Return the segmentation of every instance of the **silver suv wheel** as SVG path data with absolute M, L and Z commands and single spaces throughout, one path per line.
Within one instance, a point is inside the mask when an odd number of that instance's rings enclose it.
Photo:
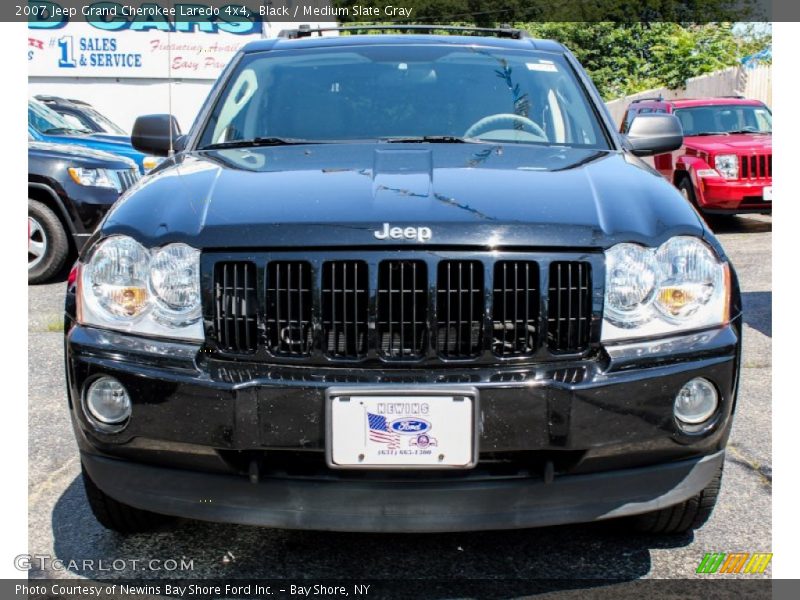
M 46 255 L 48 247 L 48 242 L 46 233 L 42 225 L 34 217 L 28 216 L 28 237 L 29 241 L 28 246 L 28 269 L 31 270 L 40 264 Z

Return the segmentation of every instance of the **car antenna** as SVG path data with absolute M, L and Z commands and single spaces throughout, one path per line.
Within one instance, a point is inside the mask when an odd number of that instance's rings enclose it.
M 174 156 L 174 146 L 172 120 L 172 89 L 173 85 L 172 68 L 172 52 L 171 35 L 173 26 L 177 26 L 177 16 L 173 16 L 173 24 L 169 24 L 169 20 L 167 21 L 169 25 L 167 32 L 167 45 L 168 67 L 168 111 L 170 123 L 168 128 L 169 132 L 168 134 L 169 138 L 168 156 L 170 157 Z M 168 4 L 169 12 L 172 13 L 172 0 L 168 0 Z

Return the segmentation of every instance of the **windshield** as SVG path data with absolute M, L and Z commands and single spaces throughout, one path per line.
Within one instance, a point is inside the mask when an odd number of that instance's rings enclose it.
M 772 134 L 772 114 L 766 106 L 741 105 L 718 105 L 678 109 L 674 111 L 675 116 L 680 120 L 685 136 L 734 133 L 759 133 Z
M 106 133 L 118 135 L 129 135 L 124 130 L 102 114 L 93 108 L 89 107 L 83 107 L 82 111 L 86 113 L 89 118 L 93 121 L 95 125 L 99 126 L 102 131 Z
M 40 102 L 31 99 L 28 103 L 28 109 L 29 125 L 42 134 L 79 132 L 83 130 L 70 123 L 59 114 Z
M 569 146 L 598 149 L 608 148 L 597 118 L 570 67 L 560 55 L 542 52 L 482 48 L 473 46 L 373 45 L 256 53 L 244 57 L 217 101 L 200 139 L 199 148 L 258 140 L 336 142 L 361 140 L 416 141 L 482 141 Z

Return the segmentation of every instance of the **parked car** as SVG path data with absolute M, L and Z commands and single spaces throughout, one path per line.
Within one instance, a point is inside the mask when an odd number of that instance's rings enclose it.
M 621 129 L 623 133 L 637 115 L 652 114 L 674 114 L 682 124 L 684 135 L 684 146 L 676 152 L 660 154 L 654 157 L 655 168 L 678 188 L 687 200 L 704 214 L 772 213 L 772 117 L 770 109 L 760 101 L 736 97 L 667 100 L 658 98 L 635 101 L 627 110 Z
M 90 104 L 80 100 L 62 98 L 57 96 L 43 95 L 37 95 L 35 98 L 59 114 L 77 129 L 85 129 L 94 133 L 107 134 L 129 139 L 128 133 L 94 108 Z
M 28 283 L 40 283 L 49 279 L 62 268 L 70 252 L 80 250 L 91 233 L 119 196 L 139 179 L 139 173 L 135 163 L 123 157 L 74 145 L 28 142 L 28 162 L 29 166 L 28 185 L 29 194 L 28 245 Z
M 134 160 L 142 173 L 146 172 L 158 162 L 154 157 L 149 157 L 133 148 L 129 138 L 121 136 L 112 136 L 101 134 L 95 134 L 87 129 L 77 128 L 57 113 L 36 99 L 31 98 L 28 102 L 28 126 L 29 140 L 62 144 L 78 145 L 119 155 Z
M 133 127 L 133 144 L 145 153 L 165 156 L 172 138 L 180 149 L 114 207 L 87 243 L 71 275 L 66 298 L 65 348 L 69 401 L 89 505 L 100 523 L 121 533 L 142 530 L 172 516 L 277 527 L 335 530 L 424 532 L 528 527 L 626 517 L 651 534 L 685 532 L 704 524 L 717 498 L 735 403 L 741 350 L 741 301 L 735 272 L 718 240 L 672 185 L 637 157 L 676 151 L 682 144 L 681 124 L 673 114 L 637 115 L 625 136 L 618 133 L 590 79 L 566 47 L 507 28 L 487 30 L 416 26 L 411 34 L 319 36 L 304 28 L 250 43 L 237 53 L 188 134 L 181 138 L 170 115 L 142 116 Z

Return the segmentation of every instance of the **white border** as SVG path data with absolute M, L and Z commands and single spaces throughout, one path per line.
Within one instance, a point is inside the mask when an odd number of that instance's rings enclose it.
M 28 345 L 27 324 L 27 294 L 27 269 L 22 254 L 26 204 L 26 182 L 23 174 L 27 172 L 27 118 L 27 66 L 26 62 L 27 24 L 2 22 L 0 26 L 0 56 L 7 57 L 2 68 L 3 89 L 0 95 L 0 112 L 3 116 L 2 143 L 0 147 L 0 172 L 3 182 L 3 216 L 0 220 L 0 256 L 4 257 L 3 264 L 3 291 L 0 297 L 3 342 L 1 350 L 3 391 L 2 421 L 3 427 L 0 436 L 0 454 L 3 458 L 3 492 L 0 496 L 0 517 L 2 524 L 0 539 L 0 578 L 19 578 L 25 574 L 15 569 L 13 557 L 28 552 L 28 401 L 27 376 L 21 377 L 27 370 Z
M 800 333 L 796 281 L 798 254 L 795 229 L 800 226 L 800 200 L 792 181 L 800 138 L 800 118 L 796 104 L 800 95 L 800 79 L 797 74 L 795 57 L 800 56 L 800 23 L 774 23 L 773 107 L 775 114 L 775 190 L 778 219 L 774 219 L 773 272 L 788 275 L 774 281 L 773 320 L 783 325 L 775 330 L 773 348 L 773 464 L 775 473 L 773 511 L 773 574 L 776 579 L 796 576 L 800 551 L 796 542 L 800 535 L 800 517 L 797 508 L 799 474 L 797 432 L 800 425 L 800 401 L 793 376 Z M 19 23 L 0 23 L 0 48 L 7 59 L 3 72 L 4 85 L 0 105 L 4 119 L 3 137 L 8 143 L 0 147 L 4 180 L 4 218 L 0 220 L 0 250 L 5 257 L 3 273 L 5 284 L 0 300 L 5 316 L 2 329 L 6 343 L 2 354 L 4 375 L 2 451 L 4 492 L 0 500 L 3 530 L 0 540 L 0 578 L 17 578 L 21 573 L 13 568 L 13 557 L 27 551 L 27 380 L 15 375 L 27 371 L 27 320 L 12 316 L 27 314 L 27 296 L 20 293 L 27 285 L 25 261 L 20 256 L 20 225 L 24 220 L 24 185 L 22 176 L 27 162 L 23 113 L 27 94 L 27 65 L 25 61 L 26 27 Z
M 773 412 L 773 561 L 772 572 L 775 579 L 798 577 L 800 518 L 798 514 L 798 486 L 800 470 L 798 466 L 798 427 L 800 423 L 800 400 L 793 374 L 797 369 L 797 347 L 800 331 L 798 324 L 798 289 L 796 282 L 798 249 L 797 244 L 797 229 L 800 224 L 800 207 L 797 184 L 793 181 L 800 139 L 800 121 L 797 104 L 800 93 L 800 79 L 797 75 L 796 57 L 800 55 L 800 23 L 773 23 L 773 51 L 774 173 L 774 194 L 777 198 L 773 228 L 773 322 L 782 324 L 773 330 L 773 388 L 772 392 Z

